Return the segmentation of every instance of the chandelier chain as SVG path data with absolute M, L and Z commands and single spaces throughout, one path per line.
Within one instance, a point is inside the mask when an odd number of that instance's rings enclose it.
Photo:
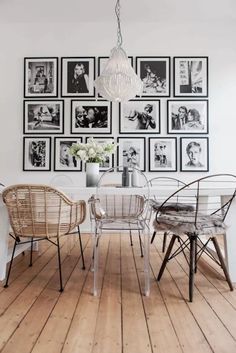
M 121 47 L 123 42 L 122 34 L 121 31 L 120 14 L 120 0 L 117 0 L 115 9 L 115 13 L 117 18 L 117 47 Z

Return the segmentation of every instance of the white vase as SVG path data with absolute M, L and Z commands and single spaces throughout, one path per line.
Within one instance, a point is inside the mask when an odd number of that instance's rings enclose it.
M 99 179 L 99 163 L 86 163 L 86 187 L 96 187 Z

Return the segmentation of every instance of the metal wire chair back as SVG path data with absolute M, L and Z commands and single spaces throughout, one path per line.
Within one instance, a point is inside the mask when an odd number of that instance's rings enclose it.
M 203 216 L 214 216 L 214 221 L 224 222 L 231 204 L 236 194 L 236 176 L 231 174 L 216 174 L 197 179 L 180 188 L 170 195 L 160 206 L 156 215 L 156 222 L 163 213 L 177 213 L 182 211 L 181 223 L 189 223 L 194 224 L 196 230 L 198 229 L 200 224 L 207 229 L 217 225 L 215 222 L 213 226 L 207 223 L 207 219 Z M 221 194 L 222 188 L 226 188 L 226 187 L 231 189 L 231 194 L 226 201 L 221 198 L 222 192 Z M 182 209 L 182 204 L 185 209 L 183 213 Z M 178 196 L 178 203 L 175 202 Z M 190 209 L 186 210 L 186 205 Z M 203 223 L 205 219 L 205 226 Z

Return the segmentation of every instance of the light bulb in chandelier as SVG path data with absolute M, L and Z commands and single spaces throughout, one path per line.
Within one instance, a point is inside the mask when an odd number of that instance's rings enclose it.
M 127 55 L 121 46 L 122 44 L 122 37 L 120 23 L 120 4 L 119 0 L 117 0 L 115 12 L 116 12 L 118 28 L 117 31 L 117 46 L 111 50 L 110 56 L 100 76 L 96 79 L 95 84 L 97 90 L 102 97 L 110 101 L 123 102 L 127 101 L 133 98 L 137 95 L 141 95 L 143 85 L 141 80 L 136 74 L 132 67 Z

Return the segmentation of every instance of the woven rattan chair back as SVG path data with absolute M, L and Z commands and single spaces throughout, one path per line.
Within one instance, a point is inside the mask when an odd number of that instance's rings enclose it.
M 75 204 L 62 193 L 52 187 L 41 185 L 15 185 L 5 189 L 3 192 L 3 199 L 7 207 L 11 226 L 15 235 L 21 237 L 49 237 L 47 238 L 63 235 L 68 233 L 76 226 L 84 221 L 85 215 L 85 203 Z

